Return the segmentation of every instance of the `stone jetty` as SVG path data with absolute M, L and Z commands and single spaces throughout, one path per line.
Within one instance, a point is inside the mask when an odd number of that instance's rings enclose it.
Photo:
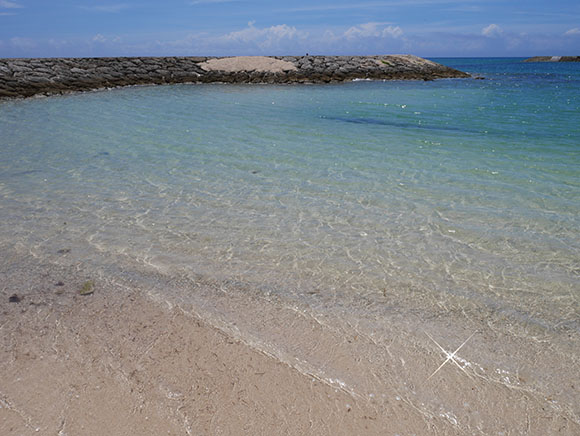
M 524 61 L 525 62 L 580 62 L 580 56 L 538 56 L 530 58 L 529 58 Z
M 120 57 L 98 58 L 48 58 L 0 59 L 0 98 L 30 97 L 36 95 L 48 95 L 115 87 L 148 84 L 200 83 L 329 83 L 349 81 L 357 79 L 386 80 L 430 80 L 444 78 L 466 78 L 469 74 L 411 55 L 355 56 L 306 56 L 267 57 L 260 56 L 219 58 L 213 57 Z

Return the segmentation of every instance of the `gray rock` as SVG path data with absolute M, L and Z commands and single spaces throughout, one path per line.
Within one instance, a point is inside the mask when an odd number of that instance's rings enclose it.
M 28 97 L 37 94 L 53 94 L 114 86 L 145 84 L 194 82 L 201 83 L 217 82 L 238 83 L 324 83 L 351 80 L 357 78 L 390 79 L 427 79 L 470 76 L 459 71 L 412 56 L 281 56 L 276 58 L 294 64 L 298 70 L 279 73 L 265 73 L 253 71 L 237 71 L 233 72 L 207 71 L 201 68 L 200 64 L 212 58 L 206 57 L 164 57 L 113 58 L 0 59 L 0 98 Z
M 537 56 L 525 60 L 524 62 L 580 62 L 580 56 Z

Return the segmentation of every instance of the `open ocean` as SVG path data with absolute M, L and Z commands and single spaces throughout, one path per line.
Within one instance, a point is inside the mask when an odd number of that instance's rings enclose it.
M 577 419 L 579 411 L 580 337 L 580 63 L 523 63 L 521 59 L 480 59 L 433 59 L 483 78 L 430 81 L 362 81 L 332 85 L 184 85 L 135 87 L 48 98 L 0 102 L 0 244 L 51 263 L 79 265 L 99 276 L 138 283 L 162 299 L 195 305 L 197 312 L 255 345 L 303 370 L 357 394 L 367 395 L 382 382 L 409 400 L 419 388 L 388 380 L 383 370 L 394 331 L 406 336 L 408 345 L 428 349 L 433 344 L 424 333 L 453 350 L 474 333 L 460 353 L 465 358 L 464 367 L 483 378 L 553 399 Z M 345 338 L 360 334 L 377 345 L 358 348 L 331 342 L 311 345 L 317 336 L 302 330 L 290 315 L 277 316 L 278 311 L 289 308 Z M 351 371 L 323 360 L 330 352 L 346 357 L 354 352 L 362 356 L 371 378 Z M 416 407 L 439 411 L 439 400 L 425 392 Z M 435 371 L 439 364 L 435 347 L 424 368 Z M 456 421 L 466 412 L 454 411 Z

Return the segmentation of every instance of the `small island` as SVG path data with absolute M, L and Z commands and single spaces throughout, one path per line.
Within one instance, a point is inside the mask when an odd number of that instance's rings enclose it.
M 14 98 L 56 94 L 133 85 L 154 84 L 199 83 L 332 83 L 356 80 L 431 80 L 443 78 L 468 78 L 470 74 L 412 55 L 346 56 L 306 56 L 291 56 L 189 57 L 120 57 L 98 58 L 40 58 L 0 59 L 0 98 Z
M 537 56 L 526 59 L 524 62 L 580 62 L 580 56 Z

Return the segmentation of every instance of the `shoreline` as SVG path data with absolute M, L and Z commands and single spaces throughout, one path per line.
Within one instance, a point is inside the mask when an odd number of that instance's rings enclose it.
M 336 83 L 359 79 L 382 80 L 431 80 L 443 78 L 469 78 L 469 74 L 411 55 L 359 56 L 308 56 L 248 56 L 219 58 L 211 57 L 149 57 L 87 58 L 54 58 L 0 59 L 0 99 L 10 99 L 43 95 L 56 95 L 73 92 L 137 85 L 192 83 L 250 83 L 273 84 Z
M 382 435 L 387 428 L 392 434 L 407 432 L 425 435 L 435 431 L 450 435 L 462 434 L 442 416 L 427 420 L 417 411 L 402 402 L 393 402 L 388 408 L 371 398 L 361 398 L 315 377 L 307 375 L 201 319 L 191 308 L 155 299 L 138 288 L 128 288 L 100 278 L 95 280 L 91 295 L 80 295 L 89 275 L 80 269 L 39 263 L 32 259 L 22 259 L 28 271 L 24 276 L 16 269 L 2 265 L 3 286 L 0 292 L 2 343 L 0 354 L 3 364 L 0 371 L 0 433 L 7 435 L 62 434 L 102 435 L 107 434 L 179 435 L 184 434 L 241 434 L 256 435 L 289 434 L 348 435 L 357 434 Z M 19 301 L 9 301 L 9 294 L 17 294 Z
M 468 360 L 476 350 L 502 346 L 494 341 L 504 340 L 493 331 L 473 330 L 476 326 L 451 320 L 454 330 L 444 337 L 426 321 L 413 333 L 393 314 L 392 324 L 402 327 L 383 338 L 373 337 L 364 319 L 357 324 L 346 318 L 347 328 L 323 313 L 311 314 L 292 304 L 255 297 L 256 290 L 244 288 L 235 291 L 201 276 L 189 281 L 182 277 L 158 277 L 159 282 L 121 265 L 118 271 L 91 270 L 80 258 L 71 264 L 56 263 L 58 256 L 51 260 L 8 249 L 0 267 L 0 302 L 2 339 L 0 379 L 0 433 L 20 435 L 50 433 L 98 435 L 111 422 L 110 434 L 117 434 L 119 422 L 126 423 L 128 433 L 153 434 L 356 434 L 383 435 L 386 429 L 395 434 L 487 434 L 510 428 L 509 434 L 574 434 L 580 427 L 571 404 L 562 403 L 557 392 L 535 391 L 526 372 L 500 372 L 494 378 L 495 366 L 484 368 Z M 445 358 L 427 336 L 427 330 L 446 348 L 454 349 L 472 333 L 454 366 L 452 361 L 432 375 Z M 87 282 L 92 282 L 90 295 L 80 295 Z M 537 343 L 538 351 L 546 347 Z

